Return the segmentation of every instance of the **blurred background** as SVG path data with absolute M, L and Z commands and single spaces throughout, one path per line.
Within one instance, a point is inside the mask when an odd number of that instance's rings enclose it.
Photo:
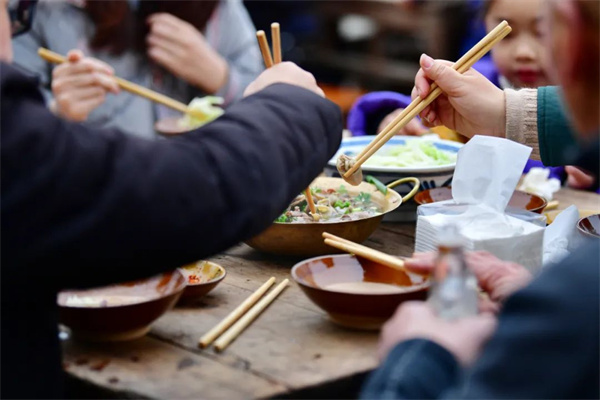
M 345 114 L 359 95 L 376 90 L 390 90 L 410 94 L 417 69 L 420 53 L 426 53 L 436 58 L 455 60 L 481 36 L 485 33 L 477 14 L 480 1 L 471 0 L 354 0 L 350 1 L 334 0 L 303 1 L 287 0 L 246 0 L 245 4 L 257 29 L 263 29 L 269 36 L 271 22 L 281 23 L 283 59 L 295 62 L 313 73 L 329 98 L 337 103 Z

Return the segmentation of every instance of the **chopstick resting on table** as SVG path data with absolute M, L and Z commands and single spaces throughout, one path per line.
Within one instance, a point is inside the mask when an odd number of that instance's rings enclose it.
M 266 69 L 268 69 L 274 65 L 282 62 L 281 42 L 280 35 L 280 23 L 271 23 L 271 31 L 273 50 L 273 58 L 271 54 L 264 30 L 257 31 L 256 35 Z M 304 191 L 310 212 L 313 217 L 316 215 L 316 207 L 309 187 Z
M 232 341 L 236 339 L 239 335 L 267 306 L 271 304 L 278 295 L 288 286 L 289 280 L 285 278 L 280 284 L 257 303 L 228 330 L 216 341 L 214 346 L 217 351 L 223 351 Z
M 431 91 L 425 99 L 418 97 L 413 100 L 392 122 L 390 122 L 356 158 L 353 166 L 344 173 L 344 178 L 348 178 L 354 174 L 368 158 L 369 158 L 430 104 L 443 92 L 435 83 L 431 85 Z M 460 73 L 464 73 L 469 69 L 495 45 L 510 33 L 512 29 L 505 20 L 503 21 L 455 63 L 452 67 Z
M 187 105 L 164 95 L 134 83 L 118 77 L 113 77 L 119 86 L 124 90 L 148 99 L 152 101 L 163 105 L 186 114 L 196 115 L 194 111 L 189 109 Z M 38 50 L 38 55 L 43 59 L 51 63 L 61 64 L 67 61 L 67 58 L 57 53 L 51 51 L 45 48 L 40 47 Z
M 203 348 L 207 347 L 211 343 L 250 309 L 267 291 L 275 282 L 275 278 L 271 277 L 265 283 L 228 315 L 218 324 L 199 339 L 199 346 Z

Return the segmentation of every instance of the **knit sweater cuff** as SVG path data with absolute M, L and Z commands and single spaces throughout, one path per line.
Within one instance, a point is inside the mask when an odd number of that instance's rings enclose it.
M 517 91 L 510 89 L 505 89 L 506 107 L 506 138 L 523 144 L 533 148 L 531 158 L 538 160 L 540 159 L 538 136 L 537 113 L 537 89 L 524 89 Z

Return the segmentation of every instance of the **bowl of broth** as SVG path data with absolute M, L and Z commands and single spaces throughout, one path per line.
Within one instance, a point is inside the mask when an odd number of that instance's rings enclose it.
M 60 292 L 57 299 L 59 307 L 59 322 L 69 328 L 74 338 L 89 341 L 122 341 L 135 339 L 145 335 L 150 329 L 152 323 L 175 305 L 186 286 L 186 278 L 177 270 L 145 279 L 103 287 L 84 290 L 68 290 Z
M 514 191 L 506 210 L 510 212 L 510 208 L 530 211 L 539 214 L 541 214 L 548 202 L 543 198 L 539 196 L 521 191 Z M 419 205 L 448 200 L 452 199 L 452 191 L 451 187 L 440 187 L 419 192 L 414 198 L 415 202 Z
M 392 316 L 400 303 L 410 300 L 426 300 L 430 282 L 428 277 L 403 272 L 360 257 L 347 254 L 341 255 L 329 255 L 312 258 L 296 264 L 292 269 L 292 277 L 309 299 L 324 311 L 334 323 L 348 328 L 370 330 L 379 329 L 384 322 Z

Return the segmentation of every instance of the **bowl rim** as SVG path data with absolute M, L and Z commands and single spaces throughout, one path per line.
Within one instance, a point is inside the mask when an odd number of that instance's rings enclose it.
M 588 216 L 580 218 L 577 222 L 577 228 L 579 232 L 589 237 L 596 238 L 594 239 L 599 239 L 600 235 L 596 235 L 584 229 L 581 224 L 582 224 L 583 220 L 586 220 L 592 218 L 590 217 L 595 217 L 599 219 L 600 219 L 600 213 L 589 215 Z
M 227 271 L 223 266 L 212 261 L 206 260 L 200 260 L 195 262 L 195 264 L 199 263 L 200 262 L 205 262 L 215 266 L 219 268 L 223 273 L 219 276 L 206 282 L 195 283 L 193 284 L 188 283 L 188 280 L 186 276 L 180 271 L 184 277 L 184 278 L 186 282 L 186 287 L 196 287 L 217 283 L 224 279 L 227 275 Z M 184 267 L 179 267 L 178 270 L 183 268 Z
M 299 262 L 294 265 L 291 270 L 291 274 L 294 281 L 299 285 L 312 289 L 330 293 L 363 297 L 372 296 L 392 296 L 403 295 L 419 291 L 428 288 L 431 284 L 431 279 L 427 279 L 424 283 L 416 286 L 411 286 L 411 290 L 404 291 L 400 293 L 353 293 L 331 290 L 319 287 L 312 286 L 301 282 L 297 275 L 296 270 L 306 263 L 314 261 L 314 260 L 328 257 L 333 258 L 343 257 L 356 258 L 356 256 L 348 253 L 336 254 L 316 256 Z
M 389 173 L 418 174 L 444 172 L 450 172 L 454 170 L 456 166 L 456 162 L 439 166 L 421 167 L 398 167 L 382 166 L 364 165 L 360 168 L 366 172 L 385 172 Z M 327 165 L 335 167 L 337 159 L 340 154 L 343 147 L 365 147 L 369 143 L 361 144 L 356 144 L 353 142 L 361 142 L 376 137 L 374 136 L 353 136 L 342 140 L 340 146 L 332 158 L 328 161 Z M 461 143 L 433 137 L 429 139 L 431 142 L 446 145 L 455 148 L 457 153 L 465 145 Z M 400 145 L 398 144 L 393 141 L 402 141 L 418 139 L 418 137 L 410 136 L 404 136 L 398 135 L 389 140 L 384 146 Z
M 536 197 L 542 200 L 542 205 L 533 209 L 529 210 L 526 209 L 526 211 L 534 212 L 538 210 L 543 210 L 547 206 L 548 202 L 545 198 L 536 194 L 532 193 L 525 192 L 525 191 L 517 189 L 513 191 L 513 195 L 518 192 L 527 195 Z M 437 190 L 451 190 L 451 186 L 445 186 L 441 187 L 431 188 L 419 191 L 413 198 L 415 202 L 419 205 L 432 204 L 438 202 L 445 200 L 436 201 L 427 203 L 417 201 L 417 198 L 420 194 Z M 448 199 L 449 200 L 452 198 Z M 510 199 L 509 202 L 510 204 Z
M 75 306 L 69 306 L 65 304 L 60 304 L 58 300 L 58 294 L 57 296 L 56 301 L 59 308 L 62 308 L 76 310 L 101 310 L 120 309 L 128 307 L 133 307 L 145 304 L 147 304 L 164 299 L 171 296 L 182 294 L 186 287 L 187 279 L 177 268 L 175 270 L 163 272 L 159 274 L 146 278 L 134 280 L 133 282 L 148 280 L 168 273 L 177 273 L 182 279 L 182 284 L 174 290 L 168 293 L 163 294 L 157 297 L 138 302 L 119 305 L 97 307 Z M 59 294 L 65 292 L 83 292 L 89 290 L 99 289 L 122 285 L 127 282 L 113 284 L 99 287 L 80 290 L 63 290 L 58 293 Z

